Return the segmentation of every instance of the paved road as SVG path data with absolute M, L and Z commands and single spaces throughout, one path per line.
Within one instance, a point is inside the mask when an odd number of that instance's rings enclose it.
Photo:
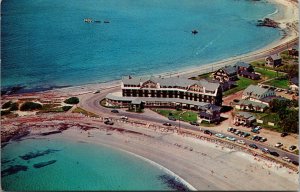
M 84 95 L 81 99 L 79 106 L 93 113 L 101 115 L 105 117 L 115 117 L 126 116 L 131 119 L 153 122 L 161 124 L 168 122 L 174 126 L 179 127 L 179 123 L 181 128 L 199 131 L 201 127 L 194 126 L 182 121 L 173 121 L 169 120 L 165 117 L 161 116 L 161 117 L 156 115 L 154 116 L 147 114 L 142 114 L 144 113 L 139 114 L 135 113 L 127 112 L 123 110 L 119 110 L 119 113 L 111 113 L 111 109 L 100 106 L 100 102 L 108 93 L 113 92 L 120 91 L 120 87 L 111 88 L 102 90 L 101 89 L 101 93 L 95 94 L 90 94 Z M 260 148 L 267 148 L 271 151 L 277 152 L 281 157 L 285 156 L 289 157 L 293 161 L 298 161 L 298 156 L 292 153 L 284 151 L 280 149 L 273 147 L 268 146 L 267 144 L 246 139 L 238 136 L 234 136 L 237 139 L 241 139 L 245 141 L 246 145 L 248 145 L 252 143 L 256 144 Z M 208 129 L 215 134 L 216 133 L 222 133 L 208 128 L 202 127 L 202 129 Z M 233 136 L 233 133 L 223 133 L 222 134 L 226 136 Z

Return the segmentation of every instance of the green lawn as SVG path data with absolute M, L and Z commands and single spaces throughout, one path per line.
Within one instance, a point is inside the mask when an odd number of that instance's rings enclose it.
M 224 92 L 223 91 L 223 96 L 227 96 L 231 94 L 235 93 L 242 90 L 246 88 L 251 84 L 257 84 L 257 81 L 250 79 L 242 77 L 239 77 L 239 79 L 240 80 L 236 81 L 237 85 L 238 86 L 231 89 Z
M 282 75 L 282 73 L 278 72 L 278 75 L 277 72 L 266 69 L 259 68 L 255 68 L 255 72 L 256 72 L 260 73 L 263 77 L 262 78 L 264 77 L 264 79 L 269 79 L 278 77 Z
M 266 112 L 262 113 L 251 113 L 255 115 L 257 119 L 263 120 L 265 122 L 262 124 L 257 124 L 259 125 L 266 129 L 278 132 L 283 132 L 283 129 L 277 125 L 277 122 L 279 122 L 279 117 L 277 113 L 271 113 Z M 269 122 L 275 123 L 275 125 L 274 126 L 268 125 L 268 121 Z
M 286 79 L 273 79 L 273 80 L 266 82 L 263 84 L 269 85 L 280 88 L 287 89 L 289 88 L 289 81 Z
M 154 111 L 166 117 L 169 117 L 171 112 L 172 114 L 172 116 L 178 120 L 179 118 L 180 116 L 181 118 L 181 120 L 186 122 L 190 122 L 197 121 L 197 116 L 198 116 L 196 112 L 188 111 L 180 111 L 174 110 L 158 109 L 154 109 Z

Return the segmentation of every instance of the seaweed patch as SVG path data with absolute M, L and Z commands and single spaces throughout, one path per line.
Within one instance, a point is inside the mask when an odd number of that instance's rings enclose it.
M 56 162 L 58 160 L 50 160 L 50 161 L 38 163 L 33 165 L 34 168 L 41 168 L 52 164 Z
M 1 172 L 1 176 L 4 177 L 10 175 L 15 174 L 21 171 L 27 171 L 28 167 L 23 165 L 13 165 L 15 166 L 10 166 L 10 167 L 2 171 Z
M 37 157 L 46 155 L 52 153 L 59 151 L 61 150 L 48 149 L 44 151 L 38 151 L 34 153 L 35 152 L 30 152 L 22 156 L 18 156 L 22 159 L 25 160 L 29 160 Z
M 168 187 L 177 191 L 190 191 L 187 186 L 180 182 L 181 181 L 176 180 L 176 178 L 169 175 L 163 174 L 165 175 L 162 175 L 158 176 L 159 180 L 161 180 L 165 185 L 166 183 Z

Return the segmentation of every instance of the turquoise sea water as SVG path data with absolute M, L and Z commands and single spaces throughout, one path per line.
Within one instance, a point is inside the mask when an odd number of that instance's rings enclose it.
M 281 33 L 276 29 L 255 26 L 256 21 L 276 11 L 276 6 L 265 1 L 237 0 L 136 0 L 78 0 L 74 1 L 56 0 L 2 0 L 2 28 L 1 32 L 2 68 L 2 87 L 22 85 L 30 88 L 52 86 L 77 85 L 119 79 L 125 75 L 134 75 L 153 74 L 181 69 L 199 65 L 252 51 L 262 47 L 279 38 Z M 83 18 L 91 18 L 102 21 L 100 23 L 84 23 Z M 200 32 L 196 35 L 190 34 L 192 29 L 196 29 Z M 105 19 L 110 20 L 108 24 L 103 23 Z
M 158 177 L 166 174 L 164 171 L 145 161 L 129 154 L 98 145 L 74 141 L 58 139 L 29 139 L 7 145 L 2 151 L 1 158 L 2 165 L 1 169 L 2 177 L 1 181 L 2 187 L 5 191 L 46 190 L 168 190 L 172 189 Z M 30 152 L 44 151 L 49 150 L 58 150 L 29 160 L 24 160 L 19 157 Z M 14 165 L 20 165 L 27 166 L 27 170 L 18 172 L 14 174 L 3 176 L 4 170 Z M 55 163 L 41 168 L 34 168 L 33 165 L 37 163 L 50 161 L 51 160 L 57 160 Z

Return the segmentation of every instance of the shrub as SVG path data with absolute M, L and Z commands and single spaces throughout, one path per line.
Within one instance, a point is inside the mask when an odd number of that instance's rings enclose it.
M 75 97 L 73 97 L 66 99 L 64 102 L 67 104 L 78 104 L 79 102 L 79 98 Z
M 2 116 L 10 114 L 10 111 L 8 110 L 4 110 L 2 111 L 1 112 L 1 116 Z
M 28 111 L 32 110 L 41 109 L 42 107 L 42 105 L 38 103 L 30 102 L 25 102 L 25 103 L 21 105 L 20 110 L 23 111 Z
M 71 106 L 64 106 L 62 107 L 63 111 L 67 111 L 71 109 L 73 107 Z
M 12 102 L 10 109 L 11 111 L 15 111 L 19 109 L 19 104 L 15 102 L 13 104 Z
M 2 109 L 6 109 L 10 107 L 11 107 L 12 102 L 10 101 L 7 102 L 2 105 Z

